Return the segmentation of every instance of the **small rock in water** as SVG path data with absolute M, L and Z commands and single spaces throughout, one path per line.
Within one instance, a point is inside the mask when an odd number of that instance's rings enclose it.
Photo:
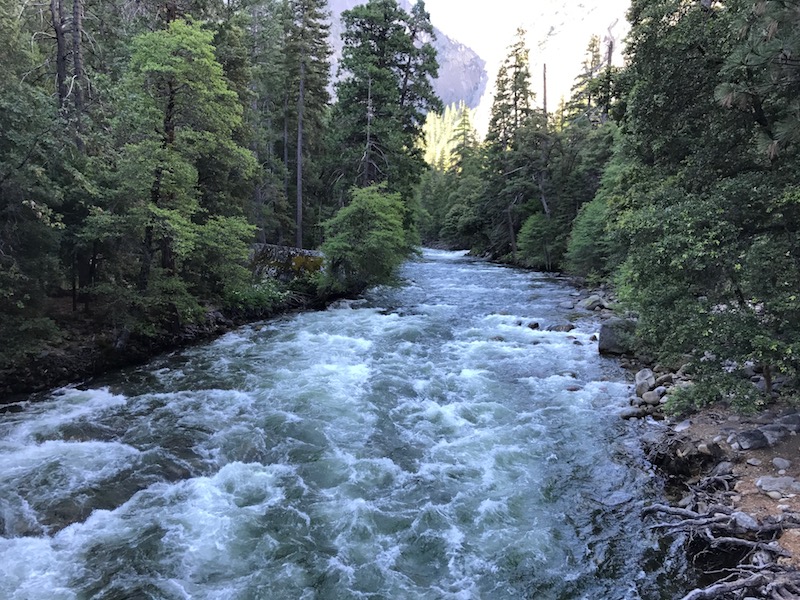
M 762 461 L 760 459 L 754 458 L 750 458 L 746 461 L 748 465 L 753 466 L 760 466 L 762 465 Z
M 574 303 L 569 301 L 564 301 L 566 302 L 561 302 L 558 306 L 563 309 L 570 310 L 574 309 Z
M 566 324 L 556 325 L 548 327 L 546 331 L 553 332 L 567 332 L 571 331 L 576 328 L 574 324 L 568 323 Z
M 527 327 L 533 330 L 536 330 L 540 328 L 540 324 L 537 322 L 532 322 L 528 323 Z
M 780 457 L 776 457 L 772 459 L 772 463 L 777 469 L 782 470 L 788 470 L 791 466 L 791 462 L 788 460 Z

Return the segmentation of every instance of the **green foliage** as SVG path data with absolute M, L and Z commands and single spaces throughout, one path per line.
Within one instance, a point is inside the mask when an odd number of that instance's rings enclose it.
M 413 198 L 413 186 L 418 182 L 424 168 L 423 154 L 418 145 L 426 112 L 442 108 L 430 82 L 438 74 L 438 65 L 432 43 L 433 29 L 423 1 L 415 3 L 410 14 L 400 8 L 395 0 L 371 0 L 342 14 L 344 26 L 341 67 L 342 77 L 336 84 L 337 102 L 332 113 L 339 151 L 343 154 L 337 170 L 337 178 L 344 190 L 355 184 L 364 187 L 377 183 L 386 183 L 387 189 L 400 193 L 405 202 Z
M 665 408 L 668 413 L 685 416 L 703 408 L 722 402 L 730 406 L 737 412 L 744 414 L 751 414 L 759 409 L 763 409 L 766 405 L 765 399 L 749 381 L 737 376 L 717 370 L 706 370 L 697 375 L 698 382 L 692 385 L 679 388 L 669 395 Z
M 257 284 L 227 289 L 223 305 L 226 310 L 241 314 L 263 315 L 283 305 L 287 300 L 289 292 L 285 289 L 275 280 L 265 280 Z
M 556 264 L 556 258 L 562 256 L 566 247 L 565 233 L 555 220 L 541 213 L 537 213 L 527 218 L 520 229 L 517 242 L 523 263 L 529 267 L 541 270 L 552 270 Z
M 595 278 L 607 274 L 610 253 L 609 248 L 610 242 L 605 228 L 610 219 L 608 207 L 602 197 L 598 197 L 582 206 L 572 226 L 565 256 L 565 267 L 569 273 L 585 277 Z
M 403 225 L 404 206 L 398 193 L 388 193 L 383 186 L 372 186 L 365 188 L 352 188 L 352 201 L 325 224 L 326 240 L 322 247 L 327 263 L 326 270 L 327 280 L 325 285 L 331 289 L 350 293 L 360 291 L 369 286 L 390 281 L 400 265 L 410 252 Z

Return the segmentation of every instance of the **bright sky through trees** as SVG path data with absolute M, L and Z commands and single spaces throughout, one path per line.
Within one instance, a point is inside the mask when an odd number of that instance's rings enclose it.
M 565 4 L 562 0 L 532 0 L 528 2 L 517 0 L 494 0 L 490 2 L 475 0 L 426 0 L 426 6 L 435 25 L 445 33 L 470 47 L 486 60 L 489 80 L 494 81 L 498 67 L 517 28 L 521 27 L 528 32 L 527 42 L 531 52 L 530 57 L 537 102 L 541 102 L 542 63 L 546 61 L 548 70 L 548 95 L 549 111 L 555 109 L 561 96 L 567 96 L 580 67 L 588 41 L 593 34 L 598 35 L 602 41 L 607 34 L 608 27 L 618 20 L 612 31 L 616 41 L 615 63 L 621 63 L 620 44 L 629 28 L 624 16 L 630 4 L 630 0 L 587 0 Z M 482 101 L 476 124 L 483 131 L 487 125 L 491 90 L 487 88 L 487 97 Z

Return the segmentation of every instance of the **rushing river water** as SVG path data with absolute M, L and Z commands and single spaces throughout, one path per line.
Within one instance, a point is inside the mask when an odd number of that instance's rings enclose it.
M 471 260 L 457 253 L 426 251 L 424 258 L 406 265 L 403 286 L 373 290 L 362 300 L 344 303 L 323 312 L 294 315 L 240 329 L 218 340 L 94 382 L 90 388 L 65 388 L 15 414 L 0 415 L 0 599 L 217 599 L 221 600 L 326 599 L 673 599 L 684 578 L 682 565 L 638 517 L 643 504 L 658 498 L 659 489 L 640 452 L 633 431 L 613 414 L 626 402 L 628 387 L 615 362 L 600 358 L 591 336 L 598 324 L 587 316 L 569 333 L 544 331 L 549 326 L 567 322 L 571 312 L 559 307 L 572 291 L 564 284 L 542 276 Z

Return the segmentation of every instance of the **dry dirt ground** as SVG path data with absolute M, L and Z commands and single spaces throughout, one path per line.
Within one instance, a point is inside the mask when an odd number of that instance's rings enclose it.
M 778 500 L 772 499 L 756 487 L 756 481 L 763 476 L 790 476 L 800 481 L 800 436 L 794 433 L 773 447 L 753 450 L 734 450 L 725 442 L 733 433 L 753 428 L 773 421 L 783 408 L 776 407 L 762 413 L 750 416 L 737 415 L 726 408 L 720 406 L 708 408 L 687 418 L 689 428 L 684 432 L 693 442 L 710 444 L 716 439 L 721 447 L 729 454 L 737 480 L 732 498 L 734 508 L 750 514 L 759 520 L 770 515 L 776 516 L 785 513 L 800 513 L 800 495 L 790 494 Z M 789 529 L 780 538 L 779 543 L 793 555 L 790 559 L 781 559 L 800 569 L 800 529 Z M 782 473 L 771 463 L 776 456 L 791 461 L 791 466 Z

